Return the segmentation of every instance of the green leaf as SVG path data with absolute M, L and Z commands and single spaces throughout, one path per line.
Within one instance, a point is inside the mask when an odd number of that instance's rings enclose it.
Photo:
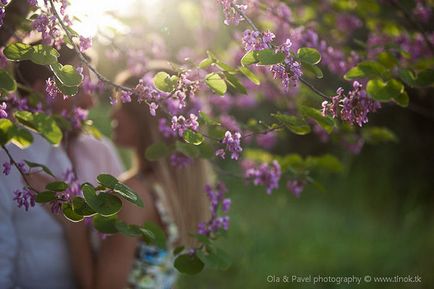
M 55 63 L 55 64 L 50 65 L 50 67 L 57 79 L 65 86 L 72 87 L 79 86 L 81 83 L 83 79 L 82 75 L 78 73 L 74 67 L 70 65 L 63 65 L 59 63 Z
M 215 120 L 205 113 L 201 111 L 202 112 L 199 112 L 200 117 L 199 121 L 207 125 L 214 126 L 220 126 L 221 124 Z
M 384 81 L 378 79 L 374 80 L 369 80 L 367 86 L 367 92 L 369 96 L 376 100 L 385 102 L 393 100 L 399 105 L 404 107 L 408 106 L 409 98 L 404 88 L 404 85 L 399 81 L 395 79 L 391 79 L 391 80 L 387 82 L 382 82 Z
M 138 237 L 142 235 L 142 231 L 141 231 L 139 226 L 131 224 L 131 225 L 125 223 L 120 220 L 116 220 L 115 225 L 116 228 L 118 232 L 124 235 L 132 237 Z
M 311 65 L 315 65 L 319 63 L 321 59 L 321 55 L 320 54 L 317 50 L 313 48 L 308 48 L 304 47 L 299 49 L 298 48 L 297 55 L 299 60 L 303 63 L 309 64 Z
M 102 233 L 109 234 L 114 234 L 118 232 L 117 228 L 116 227 L 117 215 L 106 217 L 98 214 L 93 217 L 93 224 L 96 230 L 97 230 Z
M 385 127 L 366 127 L 362 129 L 362 135 L 364 140 L 368 143 L 372 144 L 376 144 L 388 142 L 397 142 L 398 138 L 397 137 L 392 131 Z
M 170 152 L 170 148 L 163 142 L 159 142 L 151 145 L 146 149 L 145 154 L 146 159 L 150 160 L 151 161 L 156 161 L 167 156 Z
M 30 57 L 31 61 L 39 65 L 55 65 L 57 62 L 57 58 L 60 56 L 59 52 L 55 49 L 53 47 L 41 44 L 40 44 L 32 46 Z
M 210 66 L 213 62 L 213 60 L 208 57 L 208 58 L 205 59 L 200 62 L 198 66 L 199 68 L 204 69 Z
M 199 157 L 200 152 L 198 148 L 199 147 L 192 144 L 186 143 L 185 143 L 178 141 L 176 141 L 175 146 L 177 151 L 178 151 L 191 158 L 195 158 Z
M 25 162 L 29 168 L 40 168 L 47 174 L 53 177 L 54 178 L 56 178 L 49 168 L 47 166 L 37 163 L 25 160 Z
M 388 69 L 378 62 L 374 61 L 365 61 L 358 64 L 354 67 L 349 70 L 344 76 L 344 79 L 349 80 L 361 78 L 382 78 L 386 77 L 388 73 Z
M 177 81 L 176 81 L 173 79 L 171 77 L 168 73 L 164 72 L 158 72 L 154 77 L 153 81 L 157 89 L 158 89 L 165 92 L 172 92 L 176 87 Z
M 88 184 L 84 184 L 82 187 L 83 195 L 88 205 L 99 214 L 103 216 L 110 216 L 115 214 L 119 212 L 122 206 L 122 201 L 117 197 L 108 193 L 102 192 L 97 195 L 95 190 L 92 186 Z
M 324 154 L 326 155 L 318 156 L 310 156 L 306 158 L 305 163 L 306 167 L 312 169 L 319 169 L 324 171 L 328 171 L 338 173 L 343 171 L 344 167 L 342 163 L 334 156 L 329 154 Z
M 37 112 L 38 113 L 33 113 L 26 111 L 17 111 L 14 115 L 19 122 L 24 125 L 37 131 L 38 132 L 51 143 L 56 145 L 60 143 L 63 135 L 61 131 L 53 117 L 45 114 Z
M 202 271 L 204 267 L 204 263 L 200 260 L 196 254 L 182 254 L 178 256 L 177 256 L 174 263 L 174 266 L 179 272 L 192 275 L 196 274 Z
M 176 247 L 173 251 L 173 255 L 175 255 L 175 256 L 179 254 L 184 250 L 185 246 L 180 246 Z
M 432 86 L 434 83 L 434 69 L 427 69 L 418 73 L 416 81 L 417 86 L 425 87 L 426 86 Z
M 218 248 L 214 248 L 208 252 L 198 251 L 197 254 L 201 261 L 208 267 L 213 269 L 222 270 L 226 270 L 230 267 L 231 263 L 232 263 L 228 254 L 222 250 Z
M 298 135 L 304 135 L 309 134 L 311 130 L 310 127 L 303 118 L 292 115 L 289 115 L 278 113 L 274 114 L 272 114 L 272 116 L 288 129 L 294 133 Z
M 221 78 L 219 74 L 215 73 L 210 73 L 205 77 L 205 81 L 208 86 L 216 93 L 222 95 L 224 95 L 225 94 L 227 90 L 227 86 L 225 81 Z
M 26 129 L 21 127 L 15 126 L 14 125 L 13 136 L 11 142 L 21 149 L 25 149 L 31 145 L 33 141 L 33 137 L 31 133 Z
M 184 133 L 183 137 L 186 142 L 195 145 L 200 145 L 204 140 L 204 139 L 203 135 L 190 129 L 189 129 Z
M 0 69 L 0 89 L 7 91 L 15 91 L 17 87 L 15 80 L 10 76 L 8 72 L 2 69 Z
M 13 133 L 14 128 L 14 124 L 8 119 L 3 118 L 1 119 L 0 120 L 0 145 L 4 145 L 8 143 L 13 136 L 12 131 Z
M 254 51 L 248 51 L 241 59 L 241 64 L 244 66 L 246 66 L 257 63 L 260 61 L 255 57 Z
M 55 78 L 56 87 L 65 95 L 70 96 L 75 96 L 78 92 L 80 87 L 78 86 L 67 86 L 63 85 L 59 79 L 57 78 Z
M 83 220 L 83 216 L 81 216 L 75 213 L 73 209 L 71 204 L 67 203 L 63 203 L 62 206 L 62 211 L 65 217 L 69 220 L 73 222 L 78 222 Z
M 46 190 L 48 190 L 56 192 L 62 192 L 69 188 L 68 184 L 62 181 L 56 181 L 54 182 L 48 183 L 46 186 Z
M 4 48 L 3 53 L 6 57 L 7 58 L 12 61 L 16 61 L 29 60 L 32 52 L 32 46 L 27 44 L 16 42 L 18 43 L 13 43 Z
M 279 52 L 276 53 L 273 49 L 263 49 L 265 50 L 254 51 L 250 51 L 245 54 L 242 58 L 241 60 L 241 64 L 245 66 L 257 63 L 260 65 L 271 65 L 275 64 L 282 63 L 285 57 L 283 53 Z
M 247 94 L 247 90 L 246 89 L 235 76 L 227 72 L 224 72 L 226 82 L 238 92 L 242 94 Z
M 87 217 L 95 215 L 96 213 L 85 201 L 83 198 L 77 196 L 73 198 L 72 203 L 73 211 L 78 215 Z
M 305 63 L 303 65 L 304 69 L 305 68 L 309 71 L 313 73 L 314 74 L 316 78 L 321 79 L 323 78 L 323 73 L 321 69 L 318 66 Z
M 83 124 L 82 128 L 85 133 L 90 135 L 94 137 L 96 139 L 101 140 L 102 136 L 102 134 L 100 130 L 94 126 L 92 121 L 88 120 Z
M 140 207 L 144 207 L 143 201 L 141 199 L 134 191 L 124 184 L 120 183 L 117 183 L 114 188 L 114 192 L 119 194 L 120 196 L 129 201 Z
M 310 118 L 316 121 L 318 125 L 319 125 L 323 128 L 330 134 L 333 130 L 335 126 L 335 122 L 333 118 L 329 116 L 323 116 L 323 115 L 320 110 L 312 108 L 312 107 L 305 106 L 301 106 L 300 110 L 302 114 L 305 118 Z
M 56 194 L 55 192 L 51 191 L 45 191 L 37 194 L 35 200 L 38 203 L 47 203 L 53 201 L 57 199 Z
M 401 80 L 405 82 L 408 86 L 415 87 L 416 85 L 416 76 L 411 70 L 405 69 L 399 69 L 399 75 Z
M 116 185 L 117 184 L 119 183 L 118 179 L 113 176 L 109 174 L 101 174 L 99 175 L 98 175 L 96 179 L 97 179 L 98 183 L 108 188 L 114 189 Z
M 144 223 L 143 228 L 145 230 L 152 233 L 153 238 L 152 243 L 153 243 L 160 248 L 166 248 L 166 236 L 164 231 L 160 226 L 153 222 L 148 221 Z
M 244 74 L 250 81 L 257 85 L 260 85 L 260 81 L 258 77 L 250 70 L 246 67 L 239 67 L 240 72 Z

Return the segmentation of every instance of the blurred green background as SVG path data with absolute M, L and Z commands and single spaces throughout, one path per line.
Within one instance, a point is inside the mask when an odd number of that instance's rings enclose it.
M 346 158 L 345 170 L 342 174 L 316 176 L 325 188 L 323 192 L 309 185 L 298 200 L 284 188 L 266 196 L 264 188 L 257 188 L 230 177 L 221 176 L 226 181 L 233 204 L 230 215 L 231 226 L 227 237 L 218 241 L 218 245 L 229 253 L 234 264 L 226 271 L 207 270 L 195 276 L 181 276 L 178 289 L 249 288 L 351 288 L 358 285 L 327 283 L 314 284 L 288 283 L 267 283 L 267 276 L 318 276 L 397 276 L 420 275 L 423 283 L 361 283 L 360 288 L 434 288 L 434 221 L 432 212 L 434 187 L 433 160 L 434 136 L 433 121 L 399 108 L 385 107 L 382 114 L 372 117 L 372 124 L 387 124 L 398 136 L 400 142 L 374 146 L 365 146 L 359 156 Z M 110 136 L 109 106 L 101 103 L 91 112 L 90 117 L 104 134 Z M 128 152 L 121 150 L 121 154 L 128 167 Z M 230 163 L 223 163 L 226 170 L 237 171 Z

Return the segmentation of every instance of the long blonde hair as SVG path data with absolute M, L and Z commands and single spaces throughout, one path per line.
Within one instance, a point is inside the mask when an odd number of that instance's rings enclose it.
M 139 126 L 139 133 L 138 137 L 139 143 L 135 155 L 136 159 L 134 165 L 137 169 L 146 169 L 151 170 L 158 180 L 159 184 L 163 188 L 164 196 L 163 204 L 167 209 L 173 220 L 177 225 L 179 236 L 179 243 L 185 246 L 192 246 L 196 243 L 191 234 L 196 233 L 198 224 L 207 220 L 210 216 L 209 209 L 209 203 L 205 191 L 205 185 L 213 181 L 214 177 L 210 164 L 206 159 L 196 159 L 186 167 L 182 168 L 178 168 L 170 164 L 169 156 L 154 162 L 151 162 L 145 158 L 145 151 L 150 145 L 164 141 L 162 134 L 159 130 L 158 119 L 160 118 L 158 115 L 154 117 L 150 115 L 148 107 L 146 103 L 139 104 L 134 98 L 132 102 L 122 104 L 122 108 L 127 110 L 131 116 Z M 132 87 L 136 85 L 140 80 L 136 77 L 132 76 L 126 72 L 122 72 L 117 78 L 117 82 Z M 140 168 L 140 164 L 145 167 Z

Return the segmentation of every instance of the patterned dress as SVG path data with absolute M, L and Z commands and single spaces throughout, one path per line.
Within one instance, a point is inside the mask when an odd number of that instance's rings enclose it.
M 167 236 L 166 243 L 166 249 L 162 249 L 155 245 L 149 245 L 142 241 L 141 240 L 136 251 L 136 255 L 134 263 L 128 279 L 128 289 L 172 289 L 177 279 L 177 272 L 173 265 L 174 258 L 172 253 L 174 247 L 174 243 L 178 238 L 178 232 L 177 227 L 171 218 L 163 204 L 164 196 L 161 186 L 155 184 L 152 192 L 157 210 L 163 223 L 165 226 Z

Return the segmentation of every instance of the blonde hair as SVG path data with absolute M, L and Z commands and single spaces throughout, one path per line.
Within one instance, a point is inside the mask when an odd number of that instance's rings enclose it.
M 192 235 L 196 233 L 198 224 L 207 220 L 210 216 L 209 207 L 209 203 L 205 191 L 205 185 L 214 181 L 214 175 L 212 171 L 210 163 L 204 159 L 195 159 L 186 167 L 178 168 L 170 164 L 169 156 L 154 162 L 148 161 L 145 157 L 145 151 L 152 144 L 164 141 L 162 134 L 159 130 L 158 119 L 160 118 L 158 115 L 154 117 L 150 115 L 147 103 L 139 104 L 134 97 L 132 102 L 122 104 L 121 107 L 126 109 L 139 126 L 139 131 L 138 138 L 139 142 L 135 156 L 136 157 L 135 164 L 136 169 L 140 169 L 139 165 L 146 165 L 143 169 L 152 170 L 157 179 L 158 183 L 163 189 L 164 197 L 161 201 L 177 226 L 179 237 L 178 243 L 187 246 L 193 246 L 197 243 Z M 117 82 L 126 85 L 132 86 L 136 85 L 140 80 L 136 77 L 132 76 L 126 72 L 122 72 L 117 78 Z

